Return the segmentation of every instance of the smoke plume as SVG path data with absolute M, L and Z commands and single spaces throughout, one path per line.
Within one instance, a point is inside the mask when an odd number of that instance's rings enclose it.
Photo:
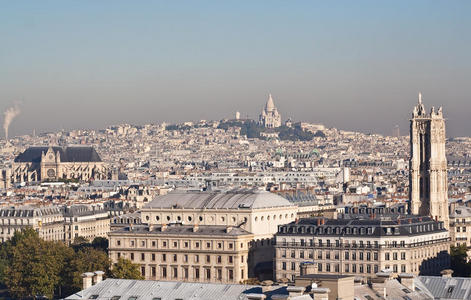
M 14 118 L 19 115 L 21 111 L 19 106 L 20 105 L 16 104 L 15 105 L 11 107 L 6 109 L 4 112 L 4 116 L 3 127 L 5 134 L 5 138 L 8 142 L 8 133 L 9 127 Z

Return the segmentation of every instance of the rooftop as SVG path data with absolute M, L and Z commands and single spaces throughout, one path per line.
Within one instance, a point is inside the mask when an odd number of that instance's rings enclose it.
M 251 209 L 277 207 L 292 207 L 293 205 L 287 199 L 272 193 L 260 190 L 246 189 L 237 189 L 228 191 L 191 191 L 177 190 L 165 195 L 155 197 L 154 200 L 144 206 L 144 209 L 149 208 L 179 208 L 198 209 L 202 208 L 211 209 Z
M 41 163 L 42 154 L 47 153 L 48 149 L 51 148 L 55 153 L 59 152 L 61 162 L 102 162 L 101 158 L 93 147 L 73 146 L 74 147 L 30 147 L 16 157 L 14 161 L 17 162 L 28 162 Z
M 235 236 L 250 235 L 251 233 L 239 227 L 218 226 L 214 225 L 201 225 L 197 226 L 189 225 L 183 225 L 176 223 L 178 224 L 162 225 L 154 225 L 150 226 L 144 225 L 135 225 L 127 227 L 111 232 L 111 234 L 124 234 L 128 233 L 137 234 L 168 235 L 192 235 L 199 236 L 203 235 L 214 236 Z

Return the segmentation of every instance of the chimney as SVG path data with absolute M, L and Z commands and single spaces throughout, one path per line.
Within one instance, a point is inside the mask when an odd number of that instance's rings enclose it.
M 232 226 L 228 226 L 225 231 L 226 233 L 230 233 L 232 231 L 233 227 Z
M 442 276 L 442 278 L 451 278 L 453 273 L 453 270 L 449 269 L 445 269 L 440 272 L 440 273 Z
M 168 228 L 167 224 L 162 224 L 161 227 L 161 231 L 163 232 Z
M 199 229 L 199 225 L 198 224 L 194 224 L 193 228 L 193 232 L 197 232 Z
M 94 280 L 94 284 L 96 284 L 100 283 L 103 279 L 104 272 L 102 271 L 95 271 L 94 273 L 95 275 Z
M 319 219 L 317 219 L 317 226 L 320 226 L 321 222 L 321 220 Z
M 413 274 L 406 273 L 402 273 L 398 275 L 400 276 L 399 277 L 401 284 L 408 288 L 409 290 L 414 291 L 415 291 L 414 276 Z
M 83 290 L 90 288 L 92 285 L 92 281 L 94 274 L 95 273 L 87 272 L 81 275 L 83 279 Z
M 327 300 L 329 299 L 329 295 L 330 289 L 328 288 L 313 288 L 311 291 L 315 300 Z
M 310 262 L 303 262 L 302 264 L 301 262 L 300 273 L 301 276 L 306 275 L 313 274 L 317 274 L 317 264 Z
M 302 296 L 305 290 L 305 287 L 301 286 L 289 286 L 288 285 L 287 290 L 289 294 L 289 298 L 290 297 Z
M 262 300 L 266 299 L 266 295 L 262 294 L 247 294 L 244 296 L 246 296 L 248 300 Z
M 371 279 L 372 289 L 376 291 L 378 294 L 384 298 L 386 298 L 386 282 L 390 279 L 391 275 L 389 272 L 378 272 L 377 274 L 376 272 L 376 277 Z

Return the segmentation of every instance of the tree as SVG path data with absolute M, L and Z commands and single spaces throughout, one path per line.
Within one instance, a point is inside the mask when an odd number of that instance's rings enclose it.
M 454 276 L 465 277 L 469 277 L 471 274 L 471 264 L 467 262 L 467 249 L 466 245 L 460 245 L 458 246 L 451 246 L 450 257 L 451 255 L 451 268 L 454 272 L 453 273 Z
M 21 298 L 34 297 L 40 295 L 52 298 L 55 290 L 60 284 L 60 275 L 64 267 L 65 258 L 69 255 L 68 249 L 65 245 L 58 242 L 48 242 L 41 239 L 36 231 L 31 228 L 28 228 L 21 231 L 16 231 L 7 249 L 8 257 L 8 265 L 5 271 L 5 282 L 12 296 L 16 298 Z
M 108 248 L 109 242 L 107 238 L 101 237 L 95 237 L 91 244 L 91 245 L 94 249 L 101 250 L 105 252 L 108 252 Z
M 128 259 L 119 258 L 117 263 L 114 264 L 111 271 L 111 277 L 119 279 L 145 279 L 141 276 L 138 264 L 134 264 Z
M 64 289 L 63 294 L 68 295 L 81 290 L 82 286 L 82 280 L 81 275 L 86 272 L 103 271 L 105 272 L 105 274 L 109 272 L 110 263 L 109 259 L 107 255 L 104 251 L 94 249 L 89 247 L 86 247 L 79 250 L 73 255 L 65 269 L 63 276 L 64 282 Z

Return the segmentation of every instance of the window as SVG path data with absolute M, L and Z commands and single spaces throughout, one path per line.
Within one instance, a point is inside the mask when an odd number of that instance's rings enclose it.
M 196 242 L 195 245 L 196 248 L 199 248 L 200 246 L 199 242 Z
M 291 264 L 291 270 L 296 270 L 296 264 L 297 263 L 293 262 Z
M 282 270 L 286 270 L 286 262 L 282 262 Z
M 136 296 L 131 296 L 127 299 L 130 300 L 136 300 L 139 298 Z
M 364 260 L 364 253 L 362 252 L 359 253 L 359 258 L 360 260 Z
M 174 248 L 176 248 L 178 244 L 176 243 L 178 242 L 174 242 L 173 245 Z
M 326 265 L 326 272 L 330 272 L 330 265 L 328 262 Z
M 296 257 L 295 252 L 293 249 L 291 252 L 291 258 L 295 258 Z
M 210 248 L 211 246 L 211 245 L 208 241 L 206 244 L 206 248 Z
M 99 296 L 100 295 L 92 295 L 87 299 L 97 299 Z
M 167 267 L 162 267 L 162 276 L 163 278 L 167 278 Z
M 233 274 L 233 270 L 229 269 L 228 272 L 228 276 L 230 280 L 233 280 L 234 278 Z
M 367 259 L 366 257 L 367 261 L 369 261 L 371 260 L 371 253 L 369 252 L 367 252 Z
M 119 246 L 121 245 L 121 241 L 119 240 L 116 241 L 118 247 Z M 94 296 L 93 294 L 92 296 Z M 90 297 L 90 299 L 91 299 L 91 298 Z M 96 298 L 95 297 L 95 299 L 96 299 Z
M 175 267 L 173 269 L 173 278 L 178 278 L 178 269 L 179 268 Z
M 195 268 L 195 278 L 198 279 L 200 278 L 200 269 L 199 268 Z
M 177 262 L 177 254 L 174 254 L 173 257 L 173 261 L 176 262 Z
M 233 243 L 229 243 L 228 245 L 230 250 L 231 249 L 233 248 Z
M 141 275 L 144 276 L 145 276 L 146 272 L 146 270 L 144 266 L 142 266 L 141 269 Z
M 397 252 L 394 252 L 393 255 L 393 260 L 397 260 L 398 258 Z
M 211 270 L 209 269 L 205 269 L 206 271 L 206 279 L 209 279 L 207 280 L 211 279 Z
M 145 254 L 143 253 L 141 253 L 141 261 L 144 261 L 145 259 Z
M 322 272 L 322 263 L 318 263 L 318 271 L 321 272 Z
M 401 260 L 405 260 L 406 258 L 406 253 L 405 252 L 401 252 Z
M 322 251 L 318 251 L 318 259 L 322 259 Z
M 131 260 L 134 260 L 134 253 L 132 253 L 130 254 Z
M 390 253 L 386 252 L 385 255 L 385 260 L 390 260 Z
M 217 262 L 218 264 L 222 263 L 222 257 L 221 256 L 217 256 Z
M 120 296 L 113 296 L 112 295 L 111 300 L 118 300 L 122 297 Z
M 228 261 L 231 265 L 233 262 L 233 256 L 228 256 Z
M 206 255 L 206 262 L 209 263 L 210 263 L 210 255 Z
M 373 254 L 375 262 L 376 261 L 378 260 L 378 252 L 374 252 Z
M 222 270 L 221 269 L 217 269 L 217 279 L 220 280 L 222 279 Z
M 151 267 L 151 275 L 152 277 L 156 277 L 156 267 Z
M 156 241 L 152 241 L 152 247 L 155 247 L 156 245 Z
M 165 262 L 166 262 L 166 254 L 162 254 L 162 261 Z
M 198 264 L 199 260 L 199 255 L 195 255 L 195 262 L 197 262 Z
M 347 250 L 345 253 L 345 260 L 349 260 L 349 253 Z
M 155 253 L 152 253 L 151 257 L 152 261 L 155 261 Z

